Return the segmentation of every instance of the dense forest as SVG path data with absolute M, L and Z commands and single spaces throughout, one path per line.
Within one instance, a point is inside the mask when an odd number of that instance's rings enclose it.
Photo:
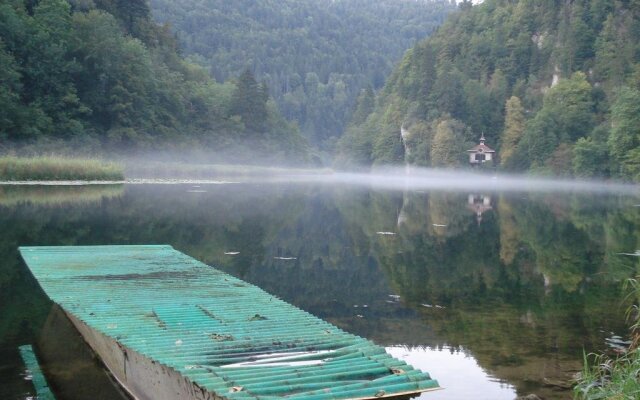
M 215 82 L 206 70 L 181 58 L 175 38 L 168 28 L 152 22 L 147 0 L 5 0 L 0 3 L 0 146 L 31 145 L 54 141 L 96 149 L 146 149 L 196 147 L 253 160 L 256 149 L 269 160 L 299 161 L 309 157 L 308 144 L 294 125 L 287 122 L 279 113 L 265 86 L 257 81 L 251 71 L 238 71 L 224 83 Z
M 150 0 L 154 16 L 161 22 L 169 22 L 177 34 L 182 48 L 192 61 L 207 67 L 219 83 L 237 75 L 237 71 L 250 68 L 259 80 L 267 84 L 281 111 L 288 120 L 297 122 L 305 136 L 315 145 L 329 150 L 343 132 L 358 94 L 367 87 L 379 90 L 404 51 L 433 31 L 455 7 L 450 0 L 290 0 L 268 1 L 242 0 L 238 1 L 216 0 Z
M 483 132 L 489 145 L 499 151 L 498 167 L 507 170 L 582 177 L 606 177 L 640 180 L 640 3 L 635 1 L 581 0 L 559 2 L 488 0 L 473 7 L 470 2 L 462 3 L 460 12 L 453 15 L 430 37 L 409 50 L 376 99 L 371 91 L 362 94 L 347 132 L 338 145 L 338 163 L 342 165 L 405 163 L 437 167 L 461 166 L 465 164 L 465 150 L 471 148 Z

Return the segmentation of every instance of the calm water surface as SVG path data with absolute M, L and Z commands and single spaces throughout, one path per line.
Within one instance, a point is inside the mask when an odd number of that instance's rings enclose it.
M 191 256 L 248 281 L 348 331 L 370 339 L 386 347 L 390 353 L 430 373 L 446 389 L 421 396 L 425 399 L 510 399 L 533 392 L 546 399 L 571 398 L 570 379 L 581 367 L 583 351 L 603 350 L 608 336 L 628 334 L 623 320 L 626 306 L 621 282 L 639 272 L 638 259 L 621 253 L 635 253 L 640 235 L 640 199 L 628 194 L 432 191 L 390 190 L 301 182 L 293 183 L 244 183 L 221 185 L 137 185 L 77 187 L 0 187 L 0 399 L 26 399 L 35 395 L 16 350 L 20 344 L 33 344 L 59 400 L 82 399 L 118 399 L 122 397 L 59 310 L 49 302 L 18 257 L 18 245 L 169 244 Z

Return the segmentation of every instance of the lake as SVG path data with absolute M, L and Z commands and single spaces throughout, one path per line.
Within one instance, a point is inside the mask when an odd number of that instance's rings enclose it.
M 58 399 L 122 399 L 83 341 L 43 293 L 18 256 L 18 245 L 167 244 L 193 257 L 258 286 L 323 319 L 384 346 L 394 355 L 430 373 L 446 389 L 421 395 L 425 399 L 510 399 L 533 392 L 546 399 L 571 399 L 571 378 L 582 368 L 583 352 L 608 350 L 612 338 L 629 336 L 624 314 L 630 303 L 622 283 L 639 272 L 637 252 L 640 229 L 640 198 L 634 188 L 551 186 L 508 190 L 497 184 L 450 185 L 456 190 L 446 190 L 447 185 L 403 185 L 391 176 L 387 185 L 352 184 L 353 176 L 348 179 L 247 179 L 229 183 L 136 184 L 81 186 L 0 186 L 0 399 L 27 399 L 35 396 L 16 347 L 33 343 Z

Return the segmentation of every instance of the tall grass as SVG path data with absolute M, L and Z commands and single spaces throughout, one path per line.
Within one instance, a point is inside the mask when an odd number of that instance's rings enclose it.
M 22 157 L 6 156 L 0 158 L 0 181 L 78 181 L 119 181 L 124 180 L 123 168 L 118 164 L 91 159 L 80 159 L 51 156 L 22 158 Z
M 628 314 L 633 319 L 632 332 L 632 342 L 627 352 L 616 357 L 611 357 L 604 354 L 597 354 L 585 355 L 583 370 L 574 389 L 575 399 L 586 400 L 606 399 L 625 400 L 640 400 L 640 323 L 638 306 L 634 305 L 629 309 Z M 640 299 L 640 285 L 637 279 L 632 279 L 628 282 L 632 290 L 630 296 L 635 296 L 636 300 Z

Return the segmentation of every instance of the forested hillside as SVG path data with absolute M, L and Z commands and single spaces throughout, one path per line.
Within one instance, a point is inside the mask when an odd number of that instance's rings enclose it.
M 462 4 L 462 11 L 451 16 L 435 34 L 408 51 L 375 101 L 372 92 L 362 96 L 350 127 L 338 146 L 338 160 L 341 165 L 403 163 L 439 167 L 461 166 L 465 164 L 466 152 L 484 132 L 488 144 L 498 150 L 500 169 L 588 177 L 612 177 L 640 180 L 640 1 L 579 0 L 558 2 L 486 0 L 480 5 Z
M 147 0 L 38 0 L 5 0 L 0 3 L 0 148 L 55 141 L 66 142 L 93 148 L 118 149 L 147 149 L 197 147 L 247 159 L 255 156 L 256 149 L 271 160 L 303 160 L 309 155 L 306 143 L 296 128 L 281 117 L 263 85 L 257 83 L 251 71 L 237 71 L 232 81 L 218 83 L 211 79 L 207 70 L 182 60 L 179 55 L 174 37 L 167 27 L 152 23 Z
M 455 7 L 449 0 L 184 0 L 150 0 L 155 19 L 170 23 L 175 30 L 185 53 L 191 55 L 192 60 L 206 66 L 219 82 L 238 75 L 242 69 L 250 68 L 261 82 L 266 83 L 285 117 L 298 123 L 304 134 L 313 144 L 329 149 L 342 133 L 356 99 L 361 90 L 369 86 L 379 89 L 404 51 L 434 30 Z

